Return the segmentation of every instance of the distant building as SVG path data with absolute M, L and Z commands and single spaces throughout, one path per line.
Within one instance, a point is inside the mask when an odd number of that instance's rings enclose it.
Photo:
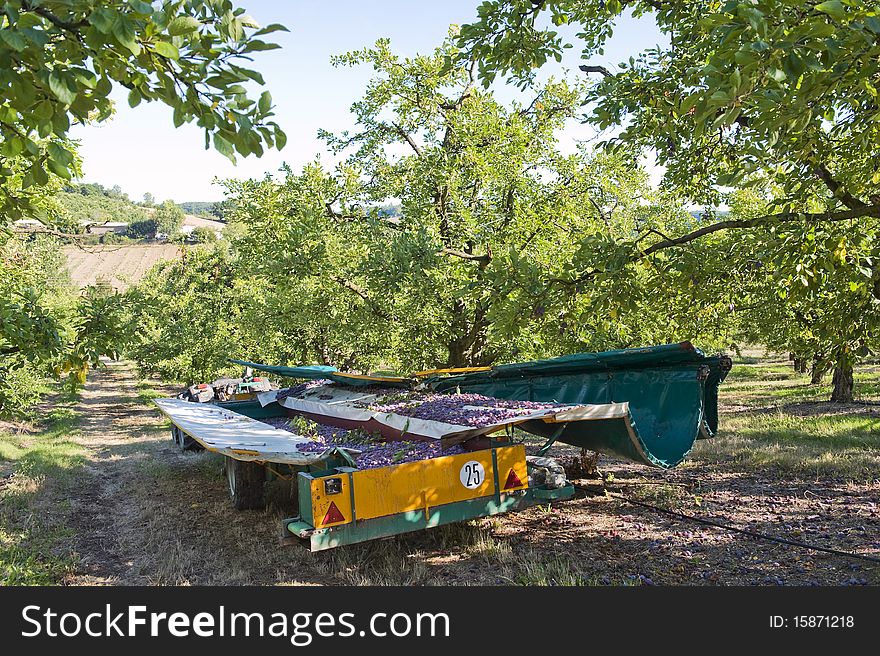
M 31 219 L 20 219 L 12 223 L 14 227 L 19 230 L 36 230 L 45 226 L 39 221 Z
M 226 223 L 218 221 L 206 219 L 189 214 L 186 214 L 180 232 L 187 235 L 191 234 L 194 229 L 199 227 L 204 228 L 208 228 L 214 231 L 219 238 L 221 236 Z
M 123 235 L 127 232 L 129 224 L 126 222 L 105 222 L 100 224 L 92 223 L 84 223 L 87 234 L 90 234 L 100 235 L 113 232 L 112 233 Z

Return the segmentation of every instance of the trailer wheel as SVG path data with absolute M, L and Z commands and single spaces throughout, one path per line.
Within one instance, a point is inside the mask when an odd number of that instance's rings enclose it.
M 265 468 L 260 463 L 243 461 L 226 456 L 225 461 L 225 469 L 229 492 L 234 506 L 238 510 L 259 510 L 265 507 L 264 485 L 265 481 Z
M 199 443 L 176 426 L 172 426 L 172 436 L 174 441 L 180 449 L 182 451 L 201 451 L 204 447 Z

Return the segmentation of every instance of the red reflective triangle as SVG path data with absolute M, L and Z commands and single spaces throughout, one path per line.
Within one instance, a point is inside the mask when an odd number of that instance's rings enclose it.
M 505 484 L 503 487 L 504 490 L 524 486 L 521 480 L 516 473 L 514 469 L 511 469 L 508 476 Z
M 336 505 L 335 502 L 331 502 L 327 512 L 322 521 L 322 525 L 326 525 L 332 523 L 344 522 L 345 518 L 344 517 Z

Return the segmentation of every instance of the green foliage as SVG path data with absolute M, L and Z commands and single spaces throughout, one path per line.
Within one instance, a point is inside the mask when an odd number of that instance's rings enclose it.
M 121 235 L 114 232 L 108 232 L 98 236 L 98 243 L 109 245 L 119 245 L 131 243 L 132 239 L 126 235 Z
M 42 380 L 48 376 L 66 375 L 72 386 L 83 384 L 88 367 L 98 366 L 100 355 L 114 356 L 121 339 L 120 324 L 122 307 L 118 296 L 93 288 L 87 288 L 80 296 L 71 286 L 65 267 L 64 256 L 56 239 L 35 235 L 21 239 L 9 238 L 0 248 L 0 383 L 0 415 L 18 414 L 35 401 L 42 388 Z
M 47 374 L 29 362 L 8 362 L 5 357 L 0 364 L 0 415 L 7 416 L 22 416 L 46 394 L 49 389 L 46 384 Z
M 242 325 L 239 320 L 249 296 L 245 282 L 237 279 L 237 261 L 221 241 L 214 247 L 195 248 L 187 251 L 182 259 L 159 263 L 138 285 L 127 292 L 126 299 L 130 308 L 126 333 L 139 338 L 128 350 L 128 354 L 137 361 L 144 371 L 159 373 L 168 380 L 195 382 L 210 379 L 228 367 L 225 359 L 235 356 L 243 346 Z M 258 326 L 254 326 L 254 338 L 259 338 Z
M 11 0 L 0 11 L 0 216 L 5 222 L 29 215 L 46 218 L 33 202 L 36 187 L 47 184 L 52 174 L 69 180 L 76 172 L 75 150 L 65 139 L 72 122 L 104 121 L 114 113 L 110 95 L 115 85 L 127 88 L 130 106 L 158 100 L 172 108 L 175 127 L 194 120 L 204 130 L 206 147 L 213 146 L 232 160 L 238 155 L 262 154 L 264 147 L 283 147 L 286 137 L 274 121 L 270 96 L 265 91 L 257 103 L 248 98 L 243 83 L 264 84 L 259 72 L 240 66 L 256 52 L 278 47 L 260 37 L 285 28 L 277 24 L 262 28 L 249 16 L 226 0 L 174 0 L 155 5 L 146 2 L 42 0 L 38 3 Z
M 155 225 L 155 231 L 169 235 L 173 234 L 179 231 L 183 224 L 185 217 L 184 211 L 172 201 L 166 200 L 155 210 L 152 217 Z
M 153 217 L 147 217 L 130 223 L 127 229 L 126 234 L 129 238 L 136 239 L 153 238 L 157 231 L 156 222 Z
M 494 0 L 481 4 L 478 23 L 461 28 L 461 41 L 470 47 L 469 55 L 478 58 L 486 83 L 499 71 L 527 83 L 534 68 L 561 53 L 565 44 L 552 28 L 539 28 L 535 16 L 547 11 L 556 22 L 580 25 L 586 60 L 600 53 L 622 11 L 633 11 L 636 16 L 652 16 L 670 46 L 649 48 L 602 77 L 590 90 L 591 109 L 586 118 L 598 127 L 626 126 L 613 141 L 652 149 L 665 169 L 666 183 L 684 190 L 694 202 L 718 202 L 718 185 L 733 186 L 750 182 L 755 174 L 770 174 L 782 189 L 777 206 L 805 211 L 805 201 L 817 194 L 816 183 L 823 185 L 822 204 L 830 211 L 841 203 L 852 208 L 848 194 L 863 204 L 880 192 L 880 176 L 872 159 L 880 143 L 875 80 L 880 72 L 880 18 L 875 5 L 852 0 L 814 4 L 773 0 L 758 0 L 698 3 L 684 1 L 657 3 L 648 1 L 588 3 L 566 0 L 532 3 L 519 0 Z
M 116 222 L 133 224 L 148 220 L 148 215 L 143 208 L 131 202 L 125 194 L 106 189 L 96 184 L 83 184 L 81 185 L 69 185 L 55 196 L 64 222 L 71 227 L 72 232 L 81 232 L 90 225 Z
M 280 362 L 319 362 L 347 369 L 394 369 L 410 371 L 441 365 L 474 365 L 579 351 L 689 339 L 711 344 L 723 342 L 728 308 L 717 298 L 695 314 L 692 284 L 668 285 L 652 267 L 630 265 L 620 242 L 640 230 L 673 231 L 696 220 L 671 196 L 651 190 L 645 173 L 625 154 L 560 153 L 555 135 L 582 103 L 581 89 L 556 80 L 506 107 L 475 86 L 468 65 L 451 65 L 458 53 L 449 41 L 429 56 L 396 57 L 383 39 L 373 47 L 337 58 L 338 65 L 369 64 L 377 74 L 353 109 L 358 130 L 324 137 L 345 158 L 333 172 L 316 163 L 278 180 L 228 181 L 225 205 L 232 251 L 221 250 L 160 267 L 129 296 L 138 295 L 136 325 L 149 327 L 134 355 L 149 369 L 190 380 L 216 375 L 225 367 L 224 358 L 238 356 Z M 614 271 L 587 284 L 572 284 L 571 279 L 602 264 Z M 202 285 L 205 276 L 219 282 Z
M 215 213 L 217 207 L 220 203 L 210 202 L 189 201 L 178 204 L 185 213 L 191 214 L 210 219 L 216 219 L 221 217 Z
M 602 74 L 588 89 L 586 120 L 599 129 L 620 128 L 605 144 L 609 149 L 650 150 L 665 168 L 664 185 L 696 203 L 737 202 L 729 197 L 729 187 L 751 188 L 756 192 L 750 207 L 740 206 L 733 221 L 714 221 L 712 213 L 682 230 L 665 234 L 636 233 L 631 261 L 649 257 L 666 269 L 700 281 L 699 290 L 711 290 L 706 278 L 727 283 L 737 296 L 732 305 L 753 309 L 741 324 L 744 332 L 818 362 L 832 362 L 842 370 L 849 370 L 855 358 L 874 352 L 880 314 L 880 270 L 877 266 L 876 236 L 880 214 L 880 177 L 875 160 L 880 144 L 876 80 L 880 72 L 880 21 L 877 4 L 846 0 L 808 4 L 777 0 L 710 2 L 605 2 L 493 0 L 481 4 L 477 23 L 462 27 L 460 41 L 479 62 L 484 83 L 501 72 L 528 86 L 535 68 L 561 53 L 566 44 L 552 28 L 542 28 L 536 18 L 545 11 L 556 25 L 568 23 L 579 25 L 586 72 Z M 654 19 L 670 45 L 649 48 L 611 70 L 588 62 L 601 53 L 623 11 Z M 739 233 L 728 238 L 713 236 L 731 228 Z
M 218 239 L 216 231 L 210 228 L 202 227 L 195 227 L 190 234 L 190 238 L 197 243 L 208 243 L 216 241 Z

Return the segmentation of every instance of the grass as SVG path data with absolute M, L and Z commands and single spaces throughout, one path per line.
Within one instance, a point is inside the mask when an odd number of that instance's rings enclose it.
M 70 438 L 78 432 L 79 417 L 74 407 L 78 397 L 68 394 L 55 397 L 56 404 L 30 430 L 14 434 L 8 432 L 0 433 L 0 471 L 5 475 L 0 481 L 0 585 L 38 585 L 57 584 L 73 569 L 74 561 L 69 555 L 60 553 L 58 548 L 62 539 L 70 533 L 68 528 L 53 524 L 52 520 L 34 521 L 36 516 L 51 515 L 40 504 L 51 495 L 44 494 L 47 487 L 63 488 L 84 462 L 84 450 Z
M 811 385 L 807 375 L 796 373 L 789 365 L 767 364 L 735 366 L 720 392 L 721 402 L 727 406 L 751 408 L 745 411 L 722 413 L 721 430 L 717 439 L 699 441 L 692 455 L 699 460 L 724 462 L 752 470 L 770 470 L 790 476 L 810 476 L 868 482 L 880 479 L 880 415 L 870 406 L 841 406 L 824 403 L 831 396 L 830 384 Z M 880 399 L 880 379 L 874 367 L 862 366 L 855 371 L 855 395 L 857 399 L 874 402 Z
M 151 406 L 153 400 L 165 396 L 162 392 L 156 389 L 151 381 L 145 380 L 140 380 L 137 385 L 137 397 L 139 404 Z
M 532 549 L 528 549 L 517 553 L 515 557 L 504 563 L 502 578 L 506 584 L 526 586 L 566 586 L 639 585 L 643 580 L 635 577 L 600 577 L 580 570 L 577 564 L 570 559 L 557 555 L 549 555 Z

